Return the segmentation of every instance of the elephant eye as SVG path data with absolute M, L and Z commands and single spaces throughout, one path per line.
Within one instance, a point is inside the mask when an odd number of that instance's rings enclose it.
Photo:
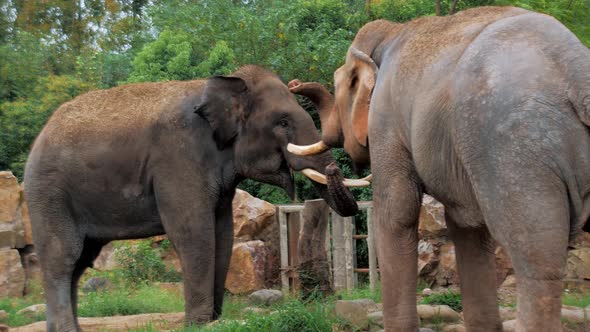
M 350 88 L 351 86 L 351 88 L 355 88 L 356 85 L 358 81 L 358 79 L 355 75 L 351 80 Z
M 287 119 L 281 119 L 279 122 L 279 124 L 280 126 L 285 128 L 289 127 L 289 123 Z

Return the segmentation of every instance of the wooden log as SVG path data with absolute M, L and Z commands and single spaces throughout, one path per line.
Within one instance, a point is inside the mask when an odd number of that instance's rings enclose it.
M 302 219 L 299 236 L 298 251 L 298 268 L 301 293 L 303 298 L 308 298 L 313 292 L 323 295 L 327 295 L 333 292 L 331 285 L 328 259 L 325 247 L 327 228 L 328 230 L 329 206 L 322 200 L 311 200 L 305 202 L 301 217 Z

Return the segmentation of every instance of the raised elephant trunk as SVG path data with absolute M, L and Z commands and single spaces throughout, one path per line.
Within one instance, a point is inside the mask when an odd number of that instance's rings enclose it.
M 326 150 L 330 147 L 341 147 L 342 143 L 341 139 L 342 135 L 340 128 L 338 115 L 334 108 L 335 103 L 334 98 L 331 94 L 322 84 L 315 82 L 302 82 L 296 79 L 289 82 L 288 86 L 291 92 L 297 94 L 304 96 L 310 99 L 318 111 L 320 117 L 321 125 L 323 131 L 322 136 L 322 141 L 309 146 L 301 147 L 304 151 L 298 150 L 292 145 L 293 153 L 301 152 L 307 155 L 311 154 L 315 154 Z
M 288 86 L 291 92 L 297 94 L 305 96 L 311 100 L 317 108 L 319 114 L 323 132 L 321 141 L 308 145 L 297 145 L 289 143 L 286 149 L 291 153 L 302 156 L 316 155 L 325 151 L 332 147 L 341 147 L 341 133 L 338 115 L 334 108 L 334 98 L 326 88 L 319 83 L 313 82 L 302 82 L 296 79 L 289 82 Z M 324 175 L 312 169 L 305 169 L 301 171 L 312 180 L 322 184 L 327 185 L 331 194 L 336 194 L 338 190 L 334 190 L 336 181 L 341 181 L 347 187 L 358 187 L 369 186 L 372 179 L 372 174 L 362 179 L 347 179 L 343 178 L 335 164 L 327 167 Z

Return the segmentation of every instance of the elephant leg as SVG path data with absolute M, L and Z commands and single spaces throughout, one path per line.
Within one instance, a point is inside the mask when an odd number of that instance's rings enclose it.
M 548 176 L 542 182 L 540 177 L 530 178 L 522 176 L 520 186 L 506 185 L 502 186 L 492 185 L 484 187 L 488 190 L 479 191 L 479 198 L 486 223 L 492 235 L 506 250 L 513 264 L 518 283 L 517 288 L 517 331 L 557 332 L 562 330 L 560 318 L 561 305 L 562 284 L 567 258 L 567 251 L 570 229 L 567 191 L 562 183 Z M 500 176 L 495 179 L 496 183 L 509 184 L 508 180 Z
M 395 174 L 381 172 L 391 170 L 374 169 L 374 204 L 373 215 L 375 222 L 376 243 L 382 284 L 383 308 L 385 331 L 392 332 L 405 332 L 418 331 L 419 323 L 416 304 L 417 264 L 418 222 L 422 193 L 417 183 L 413 181 L 416 177 L 404 171 L 412 167 L 399 167 L 400 171 Z
M 74 303 L 72 303 L 72 283 L 77 262 L 83 249 L 83 242 L 81 237 L 78 233 L 74 221 L 70 215 L 66 214 L 67 207 L 59 208 L 52 203 L 50 207 L 44 207 L 37 204 L 31 204 L 30 213 L 35 226 L 34 233 L 34 241 L 37 253 L 39 257 L 43 275 L 46 301 L 47 305 L 46 319 L 48 332 L 80 331 L 75 314 Z M 55 214 L 47 215 L 41 211 L 60 211 L 59 215 Z
M 499 315 L 497 300 L 497 292 L 495 264 L 495 243 L 485 226 L 478 228 L 457 226 L 464 224 L 459 220 L 463 219 L 459 211 L 450 209 L 445 211 L 448 229 L 451 238 L 454 243 L 460 281 L 460 286 L 464 311 L 465 324 L 468 331 L 475 332 L 502 331 L 502 322 Z
M 216 320 L 221 316 L 225 291 L 225 283 L 232 253 L 234 236 L 233 231 L 233 219 L 232 200 L 230 199 L 221 203 L 216 212 L 215 239 L 215 270 L 214 293 L 213 319 Z
M 207 323 L 213 319 L 215 266 L 215 211 L 216 202 L 210 200 L 203 190 L 199 189 L 197 184 L 188 184 L 186 179 L 176 179 L 171 177 L 162 180 L 155 188 L 155 194 L 158 207 L 163 226 L 180 259 L 183 274 L 186 321 L 187 325 Z
M 78 292 L 79 281 L 84 272 L 88 267 L 92 267 L 92 264 L 96 258 L 99 254 L 104 244 L 104 242 L 95 241 L 87 239 L 84 242 L 84 247 L 81 255 L 76 264 L 75 268 L 73 272 L 71 286 L 71 295 L 72 307 L 75 318 L 77 316 Z M 79 328 L 79 325 L 76 326 Z

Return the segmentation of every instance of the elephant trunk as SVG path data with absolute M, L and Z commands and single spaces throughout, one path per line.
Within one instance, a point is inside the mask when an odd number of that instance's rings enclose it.
M 317 143 L 312 147 L 308 145 L 309 149 L 305 149 L 308 147 L 303 147 L 304 151 L 308 151 L 307 154 L 311 154 L 321 152 L 320 146 L 325 149 L 332 147 L 342 147 L 342 133 L 340 128 L 338 115 L 334 108 L 335 103 L 334 98 L 330 92 L 321 84 L 316 82 L 302 82 L 296 79 L 289 82 L 288 86 L 291 92 L 297 94 L 304 96 L 310 99 L 318 111 L 322 129 L 322 141 Z

